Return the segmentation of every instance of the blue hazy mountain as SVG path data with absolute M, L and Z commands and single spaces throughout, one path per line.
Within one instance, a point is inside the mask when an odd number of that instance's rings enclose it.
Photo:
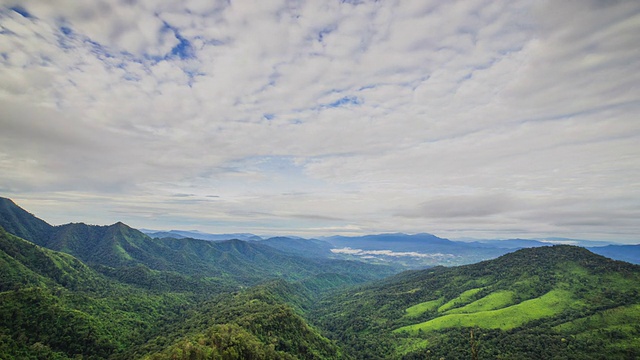
M 636 264 L 640 264 L 640 245 L 607 245 L 609 246 L 597 247 L 589 247 L 588 249 L 594 253 L 610 258 L 614 259 L 628 262 Z
M 248 241 L 258 241 L 263 239 L 255 234 L 247 233 L 215 234 L 207 233 L 194 230 L 177 230 L 163 231 L 144 229 L 140 229 L 140 231 L 153 238 L 173 238 L 177 239 L 188 238 L 213 241 L 233 240 L 234 239 Z
M 325 241 L 314 239 L 306 239 L 295 237 L 272 237 L 259 242 L 261 243 L 286 253 L 294 254 L 299 256 L 315 258 L 324 257 L 331 257 L 334 255 L 331 251 L 333 245 Z

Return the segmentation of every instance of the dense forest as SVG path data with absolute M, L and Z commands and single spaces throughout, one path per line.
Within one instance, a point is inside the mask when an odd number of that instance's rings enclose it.
M 280 238 L 265 242 L 152 238 L 121 223 L 108 226 L 77 224 L 51 226 L 6 199 L 0 199 L 0 354 L 2 359 L 438 359 L 555 359 L 631 359 L 640 357 L 640 266 L 612 260 L 574 246 L 556 246 L 520 250 L 489 261 L 458 267 L 438 267 L 397 273 L 397 268 L 314 256 L 299 239 L 287 250 L 288 243 Z M 309 243 L 321 255 L 327 252 L 322 243 Z

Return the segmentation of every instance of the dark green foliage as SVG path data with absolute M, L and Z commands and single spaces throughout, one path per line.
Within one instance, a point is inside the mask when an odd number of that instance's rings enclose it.
M 103 276 L 69 255 L 45 249 L 9 234 L 0 228 L 0 340 L 0 353 L 9 358 L 63 358 L 81 355 L 87 358 L 106 358 L 137 342 L 143 342 L 156 331 L 163 322 L 172 322 L 192 301 L 187 297 L 170 293 L 156 294 L 117 283 Z
M 0 197 L 0 227 L 4 228 L 6 231 L 19 237 L 33 242 L 37 242 L 46 239 L 51 232 L 52 226 L 16 205 L 12 200 L 6 198 Z
M 216 325 L 209 328 L 206 332 L 195 337 L 194 340 L 184 339 L 162 352 L 148 356 L 147 359 L 154 360 L 170 360 L 183 359 L 187 360 L 212 359 L 245 359 L 249 360 L 258 359 L 272 359 L 276 360 L 283 359 L 297 359 L 293 356 L 281 351 L 276 351 L 274 346 L 264 344 L 253 335 L 237 325 Z
M 343 357 L 337 346 L 329 341 L 308 325 L 300 315 L 308 304 L 313 295 L 301 286 L 279 280 L 258 286 L 239 293 L 220 295 L 200 305 L 197 310 L 193 310 L 182 322 L 169 326 L 162 336 L 133 351 L 138 354 L 148 353 L 151 359 L 171 359 L 174 355 L 178 358 L 215 359 L 244 359 L 248 358 L 263 359 L 337 359 Z M 174 343 L 170 347 L 165 348 L 166 343 Z

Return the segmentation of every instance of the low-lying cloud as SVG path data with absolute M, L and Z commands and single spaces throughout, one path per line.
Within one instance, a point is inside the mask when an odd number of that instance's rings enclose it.
M 452 254 L 436 253 L 405 252 L 395 252 L 391 250 L 373 250 L 353 249 L 348 247 L 344 247 L 346 248 L 331 249 L 331 253 L 366 257 L 371 256 L 379 256 L 402 257 L 427 258 L 437 259 L 446 258 L 451 258 L 456 256 Z

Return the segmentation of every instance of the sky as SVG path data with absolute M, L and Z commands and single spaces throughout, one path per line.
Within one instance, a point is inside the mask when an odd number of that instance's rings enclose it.
M 336 234 L 353 235 L 389 232 L 430 233 L 449 238 L 516 238 L 565 237 L 639 243 L 640 235 L 640 1 L 599 0 L 535 1 L 523 0 L 407 1 L 265 0 L 164 0 L 82 1 L 0 0 L 0 194 L 52 224 L 79 222 L 104 225 L 122 221 L 135 228 L 197 230 L 215 233 L 243 232 L 311 237 Z

